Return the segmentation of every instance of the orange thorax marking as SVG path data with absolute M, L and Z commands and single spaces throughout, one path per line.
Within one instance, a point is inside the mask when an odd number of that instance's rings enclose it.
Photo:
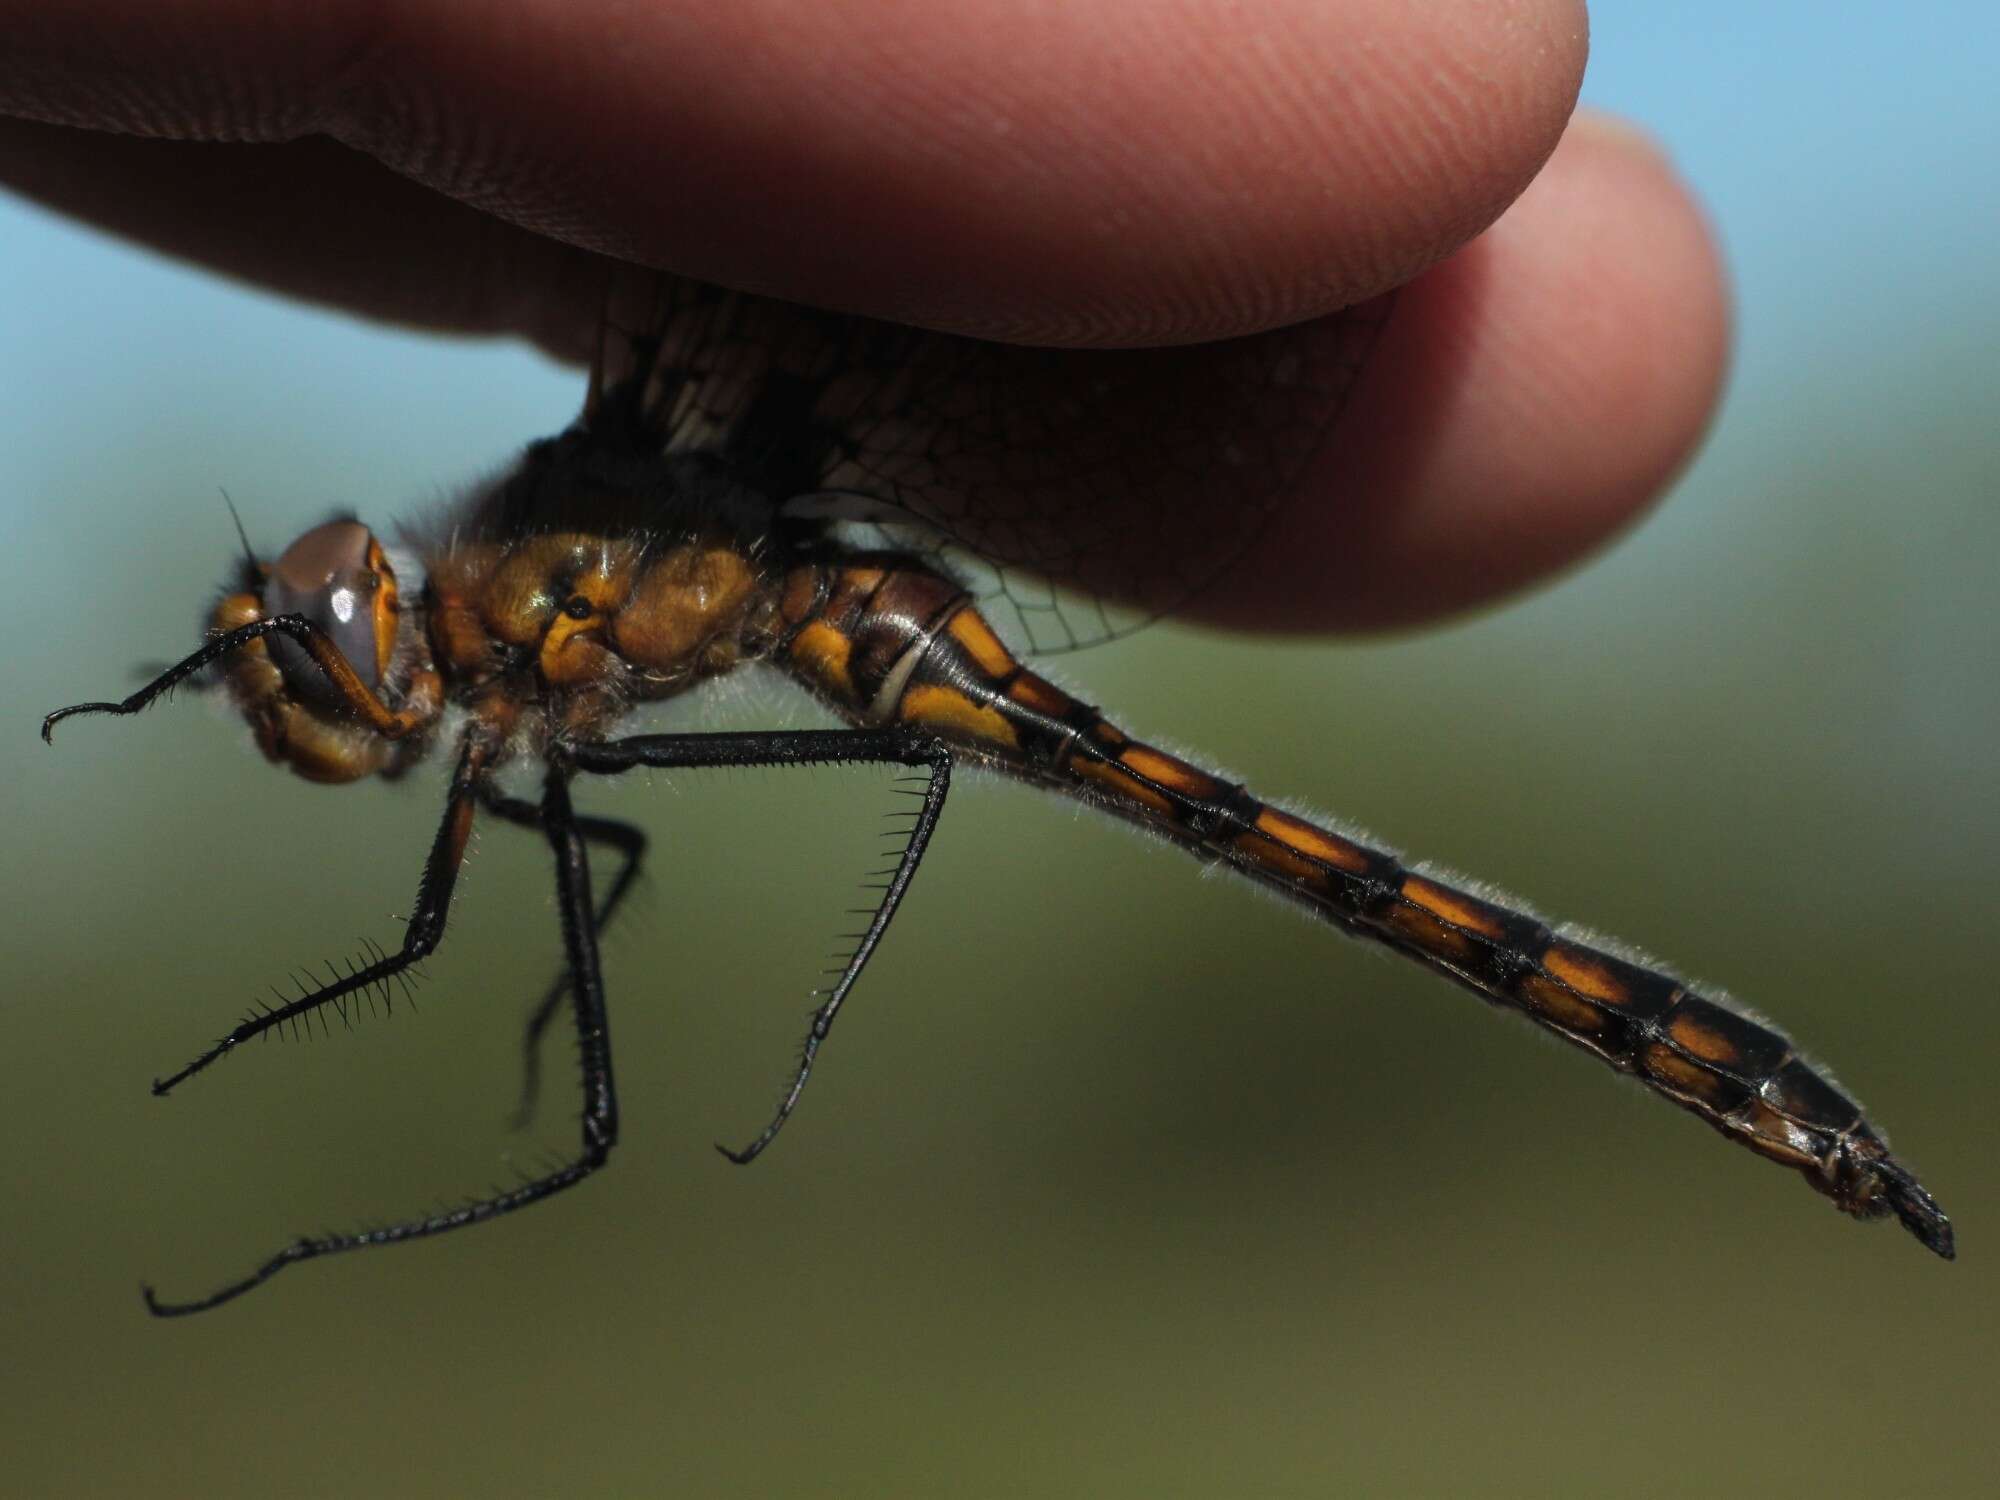
M 756 571 L 740 551 L 727 545 L 696 541 L 653 556 L 611 623 L 612 640 L 618 652 L 635 665 L 665 669 L 685 663 L 740 622 L 761 585 Z
M 431 639 L 438 658 L 463 677 L 475 677 L 492 666 L 494 642 L 535 649 L 539 673 L 553 686 L 574 688 L 616 678 L 625 664 L 663 673 L 696 666 L 710 645 L 740 628 L 762 585 L 754 565 L 735 546 L 704 537 L 656 552 L 640 541 L 580 533 L 552 533 L 515 544 L 479 543 L 453 546 L 431 562 Z

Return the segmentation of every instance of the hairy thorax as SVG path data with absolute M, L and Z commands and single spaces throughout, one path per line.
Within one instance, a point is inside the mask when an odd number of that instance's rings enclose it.
M 500 698 L 544 722 L 520 726 L 553 737 L 596 737 L 636 702 L 658 701 L 769 652 L 777 634 L 774 591 L 755 560 L 735 540 L 714 534 L 664 539 L 553 531 L 513 542 L 459 541 L 428 556 L 423 624 L 431 656 L 457 702 L 490 713 Z

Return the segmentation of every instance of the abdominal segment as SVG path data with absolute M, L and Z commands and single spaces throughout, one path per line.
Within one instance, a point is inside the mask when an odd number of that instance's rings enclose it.
M 984 762 L 1117 813 L 1291 898 L 1348 934 L 1384 944 L 1586 1049 L 1760 1154 L 1800 1171 L 1815 1188 L 1858 1217 L 1895 1213 L 1934 1251 L 1951 1254 L 1950 1224 L 1858 1109 L 1780 1035 L 1656 968 L 1555 930 L 1537 917 L 1404 864 L 1397 856 L 1266 804 L 1241 786 L 1128 736 L 1091 707 L 1020 665 L 955 583 L 899 559 L 857 560 L 796 570 L 785 586 L 786 665 L 852 718 L 926 730 Z

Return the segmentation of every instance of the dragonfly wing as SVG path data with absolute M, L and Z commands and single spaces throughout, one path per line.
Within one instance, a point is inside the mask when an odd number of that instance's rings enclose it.
M 606 393 L 625 389 L 628 409 L 668 451 L 719 449 L 772 496 L 801 496 L 801 513 L 830 495 L 849 497 L 876 539 L 927 555 L 970 583 L 985 607 L 1037 654 L 1089 646 L 1183 608 L 1245 553 L 1288 498 L 1336 420 L 1391 308 L 1388 296 L 1306 323 L 1210 344 L 1123 350 L 1046 349 L 993 343 L 809 308 L 650 274 L 607 301 L 605 353 L 594 373 L 586 421 L 620 419 Z

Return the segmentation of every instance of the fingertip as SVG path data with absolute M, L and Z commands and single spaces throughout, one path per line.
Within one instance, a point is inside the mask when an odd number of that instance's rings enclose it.
M 1216 340 L 1318 316 L 1406 280 L 1486 227 L 1531 179 L 1556 142 L 1576 99 L 1588 40 L 1580 0 L 1262 0 L 1250 18 L 1234 0 L 1107 0 L 1071 8 L 1000 0 L 943 0 L 878 16 L 863 8 L 748 0 L 725 6 L 638 6 L 607 0 L 521 7 L 497 28 L 477 0 L 386 0 L 275 28 L 231 0 L 188 0 L 136 32 L 119 4 L 80 0 L 41 16 L 21 64 L 0 68 L 0 110 L 106 134 L 118 151 L 30 137 L 18 143 L 53 160 L 0 161 L 0 171 L 52 202 L 226 269 L 401 316 L 419 282 L 447 325 L 492 322 L 494 292 L 465 259 L 546 276 L 553 268 L 524 241 L 561 241 L 572 265 L 600 253 L 767 295 L 1004 341 L 1070 346 L 1162 344 Z M 143 145 L 231 141 L 219 164 L 170 150 L 134 151 Z M 386 273 L 368 243 L 386 236 L 407 250 Z M 513 232 L 481 231 L 487 214 Z
M 1703 214 L 1658 147 L 1632 127 L 1583 114 L 1532 187 L 1486 235 L 1406 289 L 1341 425 L 1316 466 L 1308 491 L 1261 555 L 1257 594 L 1220 610 L 1233 621 L 1290 629 L 1381 629 L 1466 610 L 1549 576 L 1594 551 L 1643 513 L 1695 451 L 1718 402 L 1727 363 L 1729 316 L 1723 264 Z

